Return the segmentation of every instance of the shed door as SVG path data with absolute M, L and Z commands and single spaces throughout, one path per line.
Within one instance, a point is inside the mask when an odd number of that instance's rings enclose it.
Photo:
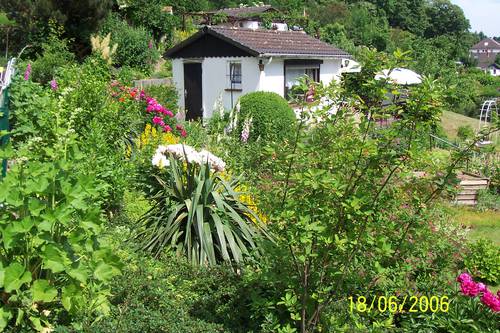
M 200 119 L 203 115 L 202 104 L 202 63 L 184 63 L 184 86 L 185 90 L 184 93 L 186 113 L 186 120 Z

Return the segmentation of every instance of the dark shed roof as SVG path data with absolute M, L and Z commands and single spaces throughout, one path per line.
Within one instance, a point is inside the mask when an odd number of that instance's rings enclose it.
M 203 37 L 209 35 L 218 38 L 235 47 L 248 53 L 248 56 L 278 56 L 301 57 L 334 58 L 352 58 L 348 53 L 329 44 L 321 41 L 302 32 L 298 31 L 284 31 L 257 29 L 256 30 L 250 29 L 214 26 L 212 27 L 204 27 L 199 32 L 177 45 L 167 51 L 164 56 L 171 58 L 180 58 L 187 57 L 182 54 L 184 49 L 196 47 L 195 43 Z M 205 54 L 206 45 L 200 51 L 199 57 L 208 57 L 214 55 Z

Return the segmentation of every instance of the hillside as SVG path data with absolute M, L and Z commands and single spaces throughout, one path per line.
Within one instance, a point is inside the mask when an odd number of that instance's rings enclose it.
M 442 116 L 441 121 L 444 130 L 448 137 L 452 139 L 456 138 L 458 129 L 460 126 L 464 126 L 469 125 L 475 130 L 477 130 L 480 122 L 476 119 L 469 117 L 453 112 L 449 111 L 445 111 Z

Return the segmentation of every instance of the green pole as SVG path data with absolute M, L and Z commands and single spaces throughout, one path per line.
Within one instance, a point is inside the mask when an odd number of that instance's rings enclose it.
M 9 95 L 8 88 L 5 88 L 2 93 L 0 97 L 1 104 L 0 105 L 0 131 L 9 130 Z M 7 168 L 7 161 L 5 158 L 2 162 L 2 167 L 0 179 L 6 176 Z M 9 139 L 9 135 L 0 136 L 0 146 L 4 146 L 8 143 Z

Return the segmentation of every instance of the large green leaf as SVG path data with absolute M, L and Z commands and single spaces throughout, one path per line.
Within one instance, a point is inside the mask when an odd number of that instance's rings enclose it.
M 8 292 L 19 290 L 23 284 L 31 282 L 32 278 L 31 273 L 25 269 L 25 267 L 19 263 L 15 262 L 9 265 L 9 266 L 5 268 L 4 285 L 5 291 Z
M 46 280 L 40 279 L 42 280 L 36 280 L 33 284 L 31 288 L 32 293 L 33 297 L 33 301 L 51 302 L 55 299 L 58 293 L 56 288 L 52 287 L 47 280 Z
M 0 331 L 3 331 L 7 326 L 9 322 L 12 317 L 12 313 L 4 308 L 2 307 L 0 307 Z
M 62 251 L 53 244 L 45 245 L 45 248 L 41 255 L 43 262 L 44 268 L 49 269 L 54 273 L 62 272 L 66 269 L 70 262 L 63 251 Z
M 94 271 L 94 276 L 97 280 L 102 281 L 108 281 L 113 277 L 119 274 L 120 273 L 118 269 L 106 263 L 102 262 L 98 264 L 98 265 Z

